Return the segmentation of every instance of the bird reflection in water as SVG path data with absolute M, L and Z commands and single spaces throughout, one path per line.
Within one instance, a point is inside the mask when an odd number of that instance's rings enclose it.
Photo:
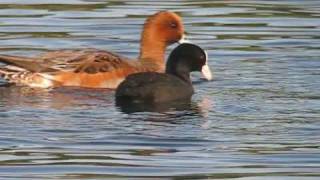
M 116 102 L 116 106 L 118 106 L 121 110 L 122 112 L 130 114 L 130 113 L 139 112 L 163 112 L 177 110 L 175 111 L 183 110 L 187 110 L 192 108 L 192 106 L 191 99 L 189 98 L 187 99 L 185 99 L 177 101 L 163 102 L 159 103 L 147 102 L 127 101 L 123 99 L 117 99 Z
M 21 107 L 43 109 L 69 110 L 94 109 L 98 108 L 100 110 L 104 109 L 106 110 L 115 108 L 115 104 L 117 109 L 123 113 L 128 114 L 135 114 L 139 113 L 148 114 L 148 112 L 155 112 L 148 116 L 143 116 L 151 120 L 155 120 L 178 119 L 185 116 L 200 117 L 208 117 L 208 113 L 212 108 L 212 97 L 198 97 L 195 99 L 186 99 L 173 102 L 152 104 L 141 103 L 117 102 L 114 104 L 114 91 L 106 89 L 96 89 L 72 88 L 42 89 L 10 85 L 0 85 L 0 107 L 6 108 Z M 156 115 L 155 113 L 160 113 L 160 116 Z
M 158 121 L 167 120 L 169 119 L 174 120 L 172 119 L 178 120 L 181 116 L 183 120 L 185 116 L 196 117 L 204 117 L 204 118 L 208 117 L 209 112 L 212 107 L 211 99 L 207 97 L 204 97 L 199 100 L 185 99 L 177 101 L 161 103 L 147 103 L 127 101 L 116 101 L 116 106 L 124 113 L 128 114 L 147 113 L 153 113 L 149 116 L 143 116 L 148 118 L 144 120 Z M 161 113 L 156 115 L 155 113 Z
M 17 106 L 18 107 L 30 107 L 44 109 L 55 109 L 59 110 L 64 109 L 64 110 L 71 109 L 85 109 L 113 105 L 113 91 L 106 89 L 97 89 L 75 88 L 61 88 L 53 89 L 33 88 L 21 86 L 7 85 L 2 85 L 0 88 L 0 106 L 7 107 Z

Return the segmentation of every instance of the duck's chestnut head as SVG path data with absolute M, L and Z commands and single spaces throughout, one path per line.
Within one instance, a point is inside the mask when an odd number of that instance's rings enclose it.
M 144 35 L 153 37 L 153 39 L 157 39 L 164 42 L 168 45 L 178 42 L 184 38 L 184 26 L 181 17 L 175 13 L 167 11 L 161 11 L 149 17 L 146 21 L 144 29 Z

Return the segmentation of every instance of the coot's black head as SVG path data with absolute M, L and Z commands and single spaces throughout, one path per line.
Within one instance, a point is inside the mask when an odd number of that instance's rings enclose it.
M 198 46 L 194 44 L 188 43 L 183 43 L 178 46 L 173 50 L 169 56 L 166 66 L 166 73 L 175 75 L 189 82 L 190 82 L 190 72 L 195 71 L 200 71 L 207 80 L 211 80 L 212 79 L 212 75 L 209 67 L 207 64 L 207 54 L 203 49 Z

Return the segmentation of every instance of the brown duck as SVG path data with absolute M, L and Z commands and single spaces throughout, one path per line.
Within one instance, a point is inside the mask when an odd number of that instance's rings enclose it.
M 0 75 L 9 82 L 12 83 L 34 87 L 46 88 L 64 86 L 72 86 L 92 88 L 107 88 L 114 89 L 123 81 L 125 77 L 132 73 L 149 71 L 158 72 L 163 72 L 165 64 L 164 60 L 165 56 L 166 47 L 183 39 L 184 35 L 184 27 L 181 18 L 175 13 L 166 11 L 162 11 L 150 16 L 146 21 L 141 35 L 140 54 L 136 60 L 132 59 L 113 53 L 109 51 L 93 49 L 71 50 L 61 50 L 49 52 L 36 57 L 23 57 L 4 55 L 0 55 L 0 61 L 6 65 L 0 67 Z

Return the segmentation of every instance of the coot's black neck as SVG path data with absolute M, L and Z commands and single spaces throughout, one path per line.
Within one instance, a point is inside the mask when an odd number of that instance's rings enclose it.
M 167 74 L 171 74 L 178 77 L 179 78 L 188 83 L 191 84 L 190 74 L 191 70 L 190 65 L 185 62 L 186 61 L 180 61 L 182 60 L 178 59 L 175 61 L 170 61 L 170 58 L 167 63 L 166 70 L 166 72 Z

